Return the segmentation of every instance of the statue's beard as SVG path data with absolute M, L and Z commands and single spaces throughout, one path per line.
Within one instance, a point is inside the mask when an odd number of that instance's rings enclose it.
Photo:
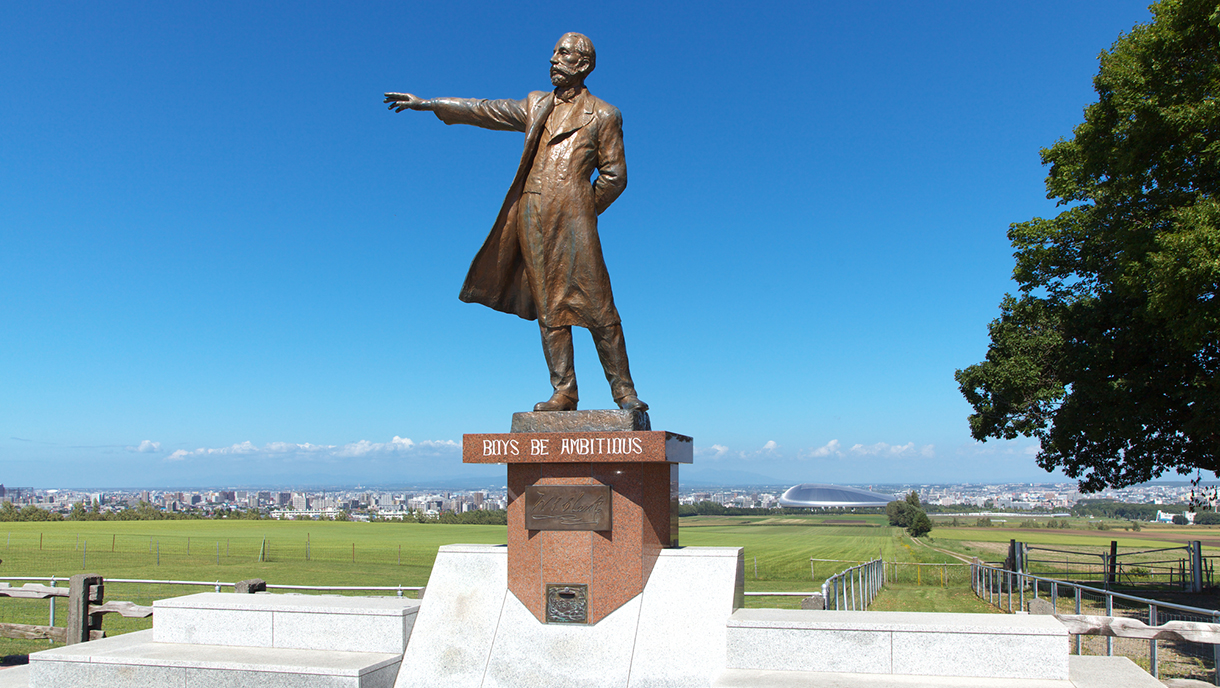
M 551 80 L 553 85 L 561 88 L 575 85 L 579 79 L 579 72 L 573 71 L 569 71 L 563 67 L 558 65 L 553 65 L 550 71 Z

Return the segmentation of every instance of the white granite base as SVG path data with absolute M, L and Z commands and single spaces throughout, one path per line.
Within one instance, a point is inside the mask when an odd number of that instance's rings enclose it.
M 1068 635 L 1065 627 L 1051 616 L 830 611 L 814 610 L 743 609 L 736 611 L 728 622 L 727 667 L 737 669 L 907 675 L 1067 680 L 1068 674 Z
M 148 630 L 48 650 L 30 655 L 29 688 L 392 688 L 402 656 L 397 653 L 346 652 L 165 643 L 153 642 L 153 631 Z
M 324 595 L 200 593 L 154 602 L 154 636 L 155 642 L 357 652 L 402 653 L 406 647 L 420 602 L 414 599 L 395 597 L 356 597 Z
M 1067 680 L 891 675 L 880 676 L 873 674 L 733 669 L 725 670 L 712 684 L 713 688 L 876 688 L 882 686 L 897 688 L 1165 688 L 1163 684 L 1125 657 L 1115 656 L 1069 656 L 1069 675 Z
M 542 624 L 507 590 L 507 548 L 502 546 L 456 545 L 440 548 L 404 659 L 395 688 L 506 688 L 510 686 L 621 686 L 627 688 L 665 688 L 706 687 L 725 667 L 726 620 L 742 599 L 742 550 L 738 548 L 683 548 L 662 550 L 643 593 L 593 626 Z

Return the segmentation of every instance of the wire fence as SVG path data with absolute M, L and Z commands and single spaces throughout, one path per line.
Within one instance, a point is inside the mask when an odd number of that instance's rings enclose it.
M 971 566 L 971 584 L 976 596 L 1002 611 L 1010 613 L 1023 612 L 1104 616 L 1134 619 L 1152 627 L 1172 621 L 1220 623 L 1220 610 L 1201 608 L 1146 598 L 977 563 Z M 1220 686 L 1220 675 L 1216 671 L 1220 653 L 1220 645 L 1180 640 L 1148 640 L 1106 636 L 1073 634 L 1071 642 L 1074 654 L 1127 656 L 1157 678 L 1189 678 L 1209 681 Z
M 970 564 L 962 563 L 928 563 L 891 561 L 885 563 L 886 583 L 941 587 L 966 586 L 970 580 Z
M 1163 548 L 1120 550 L 1115 542 L 1110 550 L 1101 547 L 1068 549 L 1024 544 L 1024 569 L 1059 579 L 1098 583 L 1106 586 L 1159 588 L 1164 589 L 1187 588 L 1194 582 L 1192 547 L 1188 545 Z M 1203 588 L 1215 585 L 1214 569 L 1216 557 L 1199 557 L 1199 583 Z
M 16 571 L 80 571 L 97 569 L 157 566 L 238 565 L 256 562 L 317 562 L 431 567 L 435 558 L 435 548 L 418 548 L 408 541 L 394 543 L 391 539 L 339 542 L 332 539 L 317 543 L 308 537 L 285 537 L 245 536 L 217 538 L 170 535 L 107 534 L 71 535 L 58 534 L 53 538 L 39 532 L 6 533 L 1 547 L 4 569 Z

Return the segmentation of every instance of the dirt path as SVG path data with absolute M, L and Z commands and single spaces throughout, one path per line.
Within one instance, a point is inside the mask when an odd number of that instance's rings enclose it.
M 921 546 L 932 550 L 952 557 L 965 563 L 971 563 L 972 559 L 961 554 L 925 543 L 918 538 L 912 537 L 912 541 Z

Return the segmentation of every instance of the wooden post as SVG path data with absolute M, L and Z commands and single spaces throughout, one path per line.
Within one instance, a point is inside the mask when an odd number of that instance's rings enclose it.
M 103 577 L 97 574 L 77 574 L 70 578 L 70 595 L 68 599 L 68 617 L 65 636 L 65 644 L 72 644 L 89 641 L 90 630 L 100 630 L 101 616 L 92 619 L 89 613 L 89 603 L 100 604 L 104 594 Z
M 1117 540 L 1112 540 L 1110 544 L 1110 551 L 1108 563 L 1107 580 L 1107 585 L 1113 585 L 1116 581 L 1117 551 Z

